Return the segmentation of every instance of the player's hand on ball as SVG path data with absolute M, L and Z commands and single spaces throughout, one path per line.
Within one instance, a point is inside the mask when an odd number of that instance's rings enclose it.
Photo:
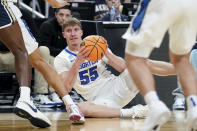
M 81 64 L 87 59 L 89 59 L 87 57 L 90 52 L 91 51 L 87 48 L 83 47 L 81 47 L 77 56 L 76 62 L 77 60 L 78 64 L 82 65 Z
M 106 39 L 104 37 L 100 36 L 103 40 L 107 46 L 108 49 L 108 44 Z
M 95 35 L 92 35 L 85 37 L 82 42 L 80 46 L 80 47 L 84 47 L 89 49 L 90 51 L 89 55 L 88 53 L 88 58 L 87 58 L 88 60 L 93 62 L 96 61 L 100 60 L 104 56 L 108 46 L 107 43 L 107 41 L 101 36 Z
M 106 52 L 105 53 L 109 52 L 108 51 L 108 45 L 107 40 L 103 37 L 101 36 L 104 41 L 105 41 L 106 47 Z

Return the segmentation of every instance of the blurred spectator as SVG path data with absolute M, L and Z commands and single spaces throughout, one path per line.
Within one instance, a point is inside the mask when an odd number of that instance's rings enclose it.
M 104 16 L 108 11 L 109 10 L 106 3 L 106 0 L 84 0 L 87 1 L 95 1 L 95 19 L 98 19 Z
M 62 31 L 61 27 L 64 22 L 65 21 L 70 18 L 72 17 L 70 8 L 68 7 L 70 6 L 66 6 L 61 8 L 55 9 L 55 16 L 52 18 L 42 23 L 42 24 L 40 27 L 39 37 L 38 42 L 39 40 L 40 45 L 44 45 L 40 47 L 39 48 L 43 57 L 49 64 L 53 66 L 54 57 L 58 54 L 59 54 L 61 50 L 65 48 L 67 45 L 66 41 L 63 37 L 62 35 Z M 38 106 L 43 107 L 50 107 L 56 105 L 60 105 L 62 102 L 58 95 L 57 95 L 52 87 L 50 87 L 43 77 L 39 72 L 35 70 L 35 81 L 39 81 L 37 82 L 35 82 L 34 89 L 37 94 L 34 100 L 37 104 L 38 102 Z M 48 96 L 44 94 L 49 94 L 49 96 Z
M 114 21 L 118 22 L 123 21 L 129 21 L 129 17 L 125 15 L 121 14 L 121 10 L 120 7 L 121 9 L 121 4 L 120 0 L 106 0 L 108 8 L 109 8 L 109 12 L 104 16 L 99 19 L 96 20 L 107 21 Z
M 52 8 L 50 5 L 49 10 L 49 14 L 48 19 L 54 18 L 55 16 L 55 14 L 56 8 Z M 72 15 L 72 16 L 78 19 L 81 19 L 80 13 L 78 12 L 72 12 L 72 11 L 71 9 Z
M 42 25 L 40 27 L 39 38 L 38 40 L 40 44 L 48 47 L 52 56 L 56 56 L 61 50 L 67 46 L 66 41 L 63 37 L 62 34 L 62 29 L 61 27 L 64 22 L 65 21 L 72 17 L 71 11 L 69 7 L 67 6 L 61 8 L 55 9 L 55 16 L 52 18 L 42 23 Z

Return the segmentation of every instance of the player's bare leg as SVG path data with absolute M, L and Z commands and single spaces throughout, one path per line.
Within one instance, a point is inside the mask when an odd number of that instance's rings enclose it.
M 146 64 L 146 59 L 144 58 L 134 56 L 127 54 L 126 55 L 126 63 L 131 76 L 139 90 L 142 95 L 143 95 L 144 97 L 147 92 L 155 90 L 154 87 L 155 87 L 154 82 L 154 80 L 152 74 Z M 147 79 L 142 79 L 145 78 Z M 148 83 L 150 84 L 147 84 Z
M 78 104 L 78 105 L 81 111 L 84 115 L 84 116 L 89 117 L 107 118 L 121 118 L 119 117 L 128 118 L 143 118 L 147 115 L 148 107 L 146 106 L 138 105 L 133 107 L 129 109 L 125 109 L 113 108 L 102 105 L 95 104 L 90 102 L 82 102 Z
M 150 131 L 155 130 L 153 131 L 159 130 L 161 125 L 162 125 L 169 119 L 170 115 L 170 111 L 162 101 L 160 101 L 155 91 L 154 79 L 147 65 L 146 64 L 145 58 L 138 57 L 130 55 L 131 54 L 126 54 L 126 63 L 131 76 L 134 81 L 140 92 L 144 97 L 146 102 L 148 105 L 150 109 L 150 111 L 148 114 L 148 116 L 142 129 L 144 131 Z
M 60 78 L 60 77 L 52 66 L 47 63 L 42 57 L 38 48 L 34 52 L 29 55 L 30 61 L 33 66 L 34 67 L 41 73 L 50 86 L 52 86 L 55 90 L 60 96 L 63 100 L 66 105 L 68 110 L 70 114 L 70 120 L 74 121 L 76 123 L 84 123 L 83 116 L 80 112 L 78 108 L 74 103 L 68 94 L 67 90 L 64 87 L 63 83 Z M 82 117 L 82 121 L 81 119 Z
M 0 39 L 10 50 L 14 55 L 15 57 L 15 61 L 16 71 L 17 77 L 19 81 L 19 85 L 29 87 L 30 85 L 31 75 L 29 65 L 28 55 L 25 47 L 23 39 L 20 28 L 17 22 L 14 23 L 14 24 L 5 28 L 1 29 L 0 30 Z
M 189 61 L 189 54 L 183 55 L 175 55 L 174 53 L 170 52 L 170 54 L 171 60 L 175 67 L 177 73 L 184 92 L 184 94 L 186 98 L 188 110 L 187 113 L 187 122 L 189 130 L 197 130 L 197 80 L 195 70 L 192 65 Z

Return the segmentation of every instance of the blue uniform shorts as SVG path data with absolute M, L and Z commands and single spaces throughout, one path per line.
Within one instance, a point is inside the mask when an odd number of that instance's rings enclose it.
M 14 24 L 15 20 L 16 22 L 16 17 L 14 15 L 12 11 L 8 5 L 6 0 L 1 0 L 0 5 L 0 29 L 3 28 L 4 28 L 13 24 Z

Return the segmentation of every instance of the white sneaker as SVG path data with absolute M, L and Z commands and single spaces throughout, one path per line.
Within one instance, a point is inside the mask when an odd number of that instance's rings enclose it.
M 27 119 L 31 122 L 31 124 L 37 127 L 44 128 L 51 126 L 51 123 L 49 119 L 35 107 L 32 101 L 28 102 L 22 101 L 18 101 L 15 107 L 14 112 L 14 113 L 20 117 Z
M 140 104 L 137 105 L 132 107 L 131 109 L 133 113 L 132 114 L 132 118 L 145 118 L 146 117 L 149 110 L 148 105 L 144 106 Z
M 73 121 L 72 122 L 72 123 L 77 124 L 81 124 L 85 123 L 85 119 L 81 112 L 80 111 L 77 105 L 73 104 L 72 105 L 68 105 L 68 108 L 67 109 L 69 113 L 69 120 Z
M 188 108 L 187 115 L 187 130 L 190 131 L 197 131 L 197 106 L 194 107 L 189 109 Z
M 149 110 L 148 115 L 145 121 L 144 125 L 142 129 L 142 131 L 156 131 L 160 130 L 160 128 L 170 117 L 171 113 L 170 111 L 162 101 L 154 101 L 156 102 L 152 102 L 149 106 Z
M 185 110 L 185 98 L 175 98 L 175 101 L 173 105 L 173 111 L 180 110 Z
M 57 94 L 58 93 L 53 92 L 53 93 L 49 95 L 49 98 L 58 106 L 64 105 L 64 103 L 63 102 Z
M 33 98 L 34 102 L 37 107 L 53 107 L 57 105 L 57 104 L 49 99 L 48 96 L 40 94 L 37 94 L 39 95 L 35 95 L 37 96 Z

